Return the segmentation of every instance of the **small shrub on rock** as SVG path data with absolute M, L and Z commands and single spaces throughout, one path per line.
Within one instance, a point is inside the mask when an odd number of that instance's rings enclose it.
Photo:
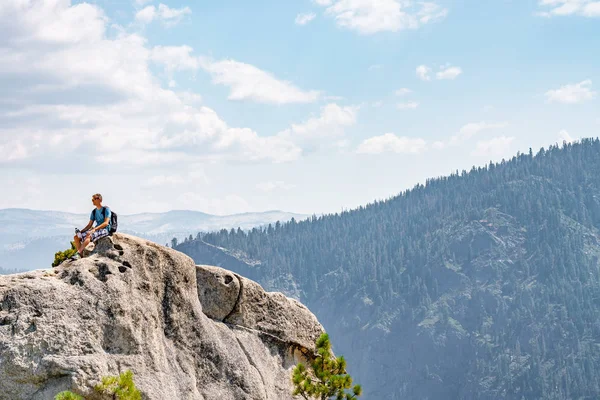
M 74 242 L 71 242 L 71 248 L 67 250 L 63 251 L 56 252 L 55 255 L 54 262 L 52 263 L 52 267 L 56 267 L 66 260 L 73 256 L 77 253 L 77 249 L 75 247 Z
M 102 383 L 95 386 L 95 392 L 112 396 L 112 400 L 142 400 L 141 394 L 133 382 L 133 374 L 129 369 L 118 376 L 108 376 L 102 378 Z
M 63 391 L 55 396 L 54 400 L 85 400 L 83 397 L 72 392 L 68 391 Z

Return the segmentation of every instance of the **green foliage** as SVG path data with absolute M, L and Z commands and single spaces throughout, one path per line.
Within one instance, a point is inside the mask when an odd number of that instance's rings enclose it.
M 54 400 L 85 400 L 83 397 L 72 392 L 68 391 L 64 391 L 56 395 Z
M 74 242 L 71 242 L 71 248 L 64 251 L 60 251 L 55 253 L 54 262 L 52 263 L 52 267 L 56 267 L 69 258 L 75 255 L 77 252 Z
M 141 394 L 137 389 L 133 381 L 133 374 L 129 369 L 118 376 L 108 376 L 102 378 L 102 383 L 95 386 L 95 391 L 102 394 L 111 395 L 114 400 L 142 400 Z
M 293 379 L 294 388 L 293 395 L 297 396 L 299 395 L 306 399 L 317 399 L 324 400 L 332 398 L 339 400 L 346 400 L 355 399 L 363 393 L 360 385 L 356 385 L 352 387 L 352 379 L 346 371 L 346 360 L 341 356 L 336 358 L 332 356 L 331 346 L 328 334 L 324 333 L 319 338 L 316 343 L 317 351 L 317 356 L 311 363 L 308 369 L 303 363 L 299 363 L 293 370 Z M 350 393 L 346 390 L 353 388 Z

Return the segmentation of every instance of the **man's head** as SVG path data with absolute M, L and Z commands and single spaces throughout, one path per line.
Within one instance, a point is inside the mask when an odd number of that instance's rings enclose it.
M 97 193 L 92 196 L 92 201 L 94 205 L 94 206 L 98 207 L 101 206 L 102 200 L 102 195 L 98 193 Z

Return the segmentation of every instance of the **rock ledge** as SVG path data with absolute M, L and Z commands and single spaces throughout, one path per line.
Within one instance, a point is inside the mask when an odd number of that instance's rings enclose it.
M 110 238 L 102 239 L 85 259 L 65 262 L 53 270 L 40 270 L 16 275 L 0 276 L 0 399 L 49 400 L 62 390 L 73 390 L 91 400 L 99 399 L 91 390 L 101 376 L 112 375 L 131 369 L 144 399 L 292 399 L 291 368 L 306 355 L 314 353 L 314 342 L 323 331 L 315 316 L 302 304 L 279 293 L 267 293 L 257 283 L 221 268 L 195 265 L 191 258 L 171 249 L 126 234 L 116 234 Z

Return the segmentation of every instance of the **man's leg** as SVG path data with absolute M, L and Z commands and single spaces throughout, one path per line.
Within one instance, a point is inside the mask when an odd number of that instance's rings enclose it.
M 78 252 L 81 244 L 81 240 L 78 235 L 75 235 L 74 238 L 74 242 L 75 248 L 76 248 Z
M 78 249 L 79 254 L 82 256 L 83 256 L 83 252 L 84 250 L 90 242 L 91 240 L 91 235 L 87 234 L 89 235 L 86 235 L 84 240 L 80 247 Z

